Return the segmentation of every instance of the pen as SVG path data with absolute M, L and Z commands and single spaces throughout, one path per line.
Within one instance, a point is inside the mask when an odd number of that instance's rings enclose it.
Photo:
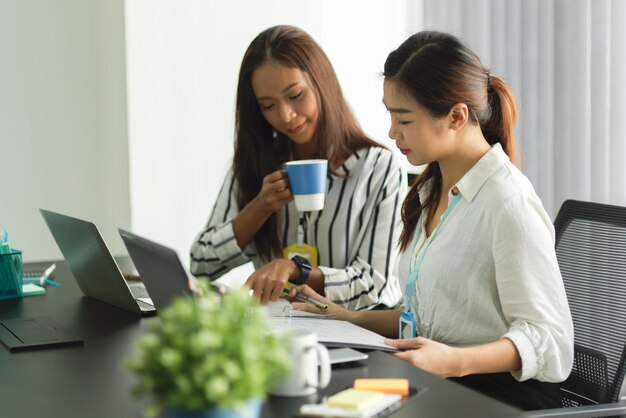
M 43 285 L 45 282 L 54 286 L 58 286 L 60 284 L 51 281 L 49 278 L 52 273 L 55 269 L 57 264 L 53 263 L 45 270 L 43 274 L 40 278 L 39 281 L 40 281 L 40 285 Z
M 296 294 L 295 299 L 299 300 L 300 301 L 309 303 L 314 305 L 321 309 L 326 310 L 328 309 L 328 305 L 322 302 L 300 294 Z M 289 290 L 287 289 L 283 289 L 283 293 L 285 296 L 289 296 Z

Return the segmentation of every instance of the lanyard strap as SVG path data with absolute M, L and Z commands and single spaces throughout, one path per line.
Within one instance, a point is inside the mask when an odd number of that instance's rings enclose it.
M 442 216 L 435 230 L 426 244 L 426 246 L 420 253 L 414 267 L 412 262 L 417 250 L 417 246 L 421 233 L 421 228 L 417 231 L 411 254 L 411 259 L 409 263 L 409 275 L 405 289 L 405 297 L 408 303 L 405 303 L 404 311 L 409 312 L 411 311 L 412 299 L 415 295 L 416 291 L 416 285 L 418 273 L 425 255 L 430 245 L 437 235 L 442 225 L 455 206 L 459 203 L 462 195 L 458 194 L 453 196 L 446 210 Z
M 307 226 L 308 222 L 308 213 L 301 212 L 299 218 L 298 226 L 297 231 L 297 247 L 300 248 L 302 247 L 304 242 L 305 228 Z

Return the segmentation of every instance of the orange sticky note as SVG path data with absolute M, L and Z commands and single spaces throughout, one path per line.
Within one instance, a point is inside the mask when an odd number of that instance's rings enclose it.
M 409 393 L 409 383 L 408 379 L 396 378 L 362 378 L 360 379 L 355 379 L 353 387 L 359 390 L 383 392 L 389 394 L 398 394 L 404 397 L 407 397 Z

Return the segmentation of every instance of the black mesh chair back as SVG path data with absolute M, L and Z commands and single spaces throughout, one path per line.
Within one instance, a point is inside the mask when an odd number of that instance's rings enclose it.
M 626 344 L 626 208 L 602 204 L 569 200 L 562 205 L 555 222 L 556 242 L 556 252 L 572 315 L 575 335 L 575 355 L 573 369 L 569 378 L 562 384 L 561 391 L 563 406 L 577 406 L 616 402 L 624 379 Z

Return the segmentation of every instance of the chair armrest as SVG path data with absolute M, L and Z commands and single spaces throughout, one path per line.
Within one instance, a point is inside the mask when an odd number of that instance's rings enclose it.
M 618 402 L 605 404 L 591 405 L 576 407 L 560 408 L 529 411 L 523 416 L 527 417 L 577 417 L 594 417 L 617 416 L 626 416 L 626 400 L 622 400 Z

